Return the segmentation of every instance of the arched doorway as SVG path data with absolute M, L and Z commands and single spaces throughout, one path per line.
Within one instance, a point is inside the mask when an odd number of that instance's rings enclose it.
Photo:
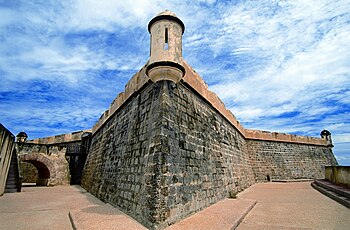
M 37 170 L 37 174 L 36 185 L 39 186 L 46 186 L 50 185 L 50 181 L 56 176 L 55 168 L 54 167 L 48 158 L 42 154 L 38 153 L 32 153 L 30 154 L 25 154 L 20 156 L 21 161 L 29 163 L 33 165 Z M 31 172 L 22 171 L 22 174 L 29 173 Z
M 38 186 L 47 186 L 50 178 L 50 172 L 46 165 L 41 162 L 37 161 L 29 160 L 31 161 L 25 161 L 29 163 L 30 163 L 35 166 L 35 168 L 37 169 L 38 175 L 37 173 L 36 184 Z M 26 172 L 21 172 L 24 173 Z

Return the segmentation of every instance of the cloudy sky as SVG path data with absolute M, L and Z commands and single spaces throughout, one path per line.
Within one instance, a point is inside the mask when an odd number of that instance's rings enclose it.
M 148 22 L 157 14 L 166 9 L 173 11 L 182 19 L 186 27 L 183 39 L 183 57 L 203 78 L 212 91 L 216 92 L 226 105 L 246 128 L 283 132 L 317 137 L 324 128 L 331 131 L 335 145 L 334 152 L 340 164 L 350 165 L 350 1 L 344 0 L 256 1 L 174 0 L 170 1 L 154 0 L 105 0 L 97 1 L 89 0 L 43 1 L 0 0 L 0 122 L 15 134 L 23 130 L 27 132 L 30 139 L 59 134 L 91 128 L 128 81 L 149 59 L 149 34 L 147 30 Z

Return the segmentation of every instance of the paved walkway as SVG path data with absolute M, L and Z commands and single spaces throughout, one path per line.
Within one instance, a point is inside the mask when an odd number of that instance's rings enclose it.
M 73 229 L 69 216 L 73 219 L 76 229 L 126 229 L 130 230 L 137 229 L 147 229 L 140 224 L 117 209 L 108 204 L 102 202 L 87 192 L 79 186 L 57 186 L 55 187 L 23 187 L 21 193 L 8 193 L 0 197 L 0 230 L 68 230 Z
M 350 210 L 318 192 L 311 187 L 309 182 L 300 182 L 296 183 L 274 183 L 256 184 L 238 195 L 238 199 L 233 200 L 227 199 L 216 204 L 168 228 L 172 230 L 177 229 L 229 229 L 241 222 L 238 226 L 239 230 L 250 229 L 349 229 L 350 223 Z M 146 229 L 140 224 L 117 209 L 100 201 L 78 186 L 58 186 L 56 187 L 24 187 L 22 193 L 4 194 L 0 199 L 0 230 L 23 229 L 72 229 L 72 221 L 77 229 Z
M 256 184 L 238 195 L 239 198 L 250 199 L 256 199 L 258 202 L 252 210 L 244 219 L 237 229 L 241 230 L 270 229 L 342 229 L 350 229 L 350 209 L 327 197 L 311 187 L 310 182 L 298 182 L 296 183 L 266 183 Z

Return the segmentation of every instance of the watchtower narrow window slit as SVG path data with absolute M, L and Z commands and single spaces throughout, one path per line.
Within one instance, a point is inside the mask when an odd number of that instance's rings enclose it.
M 169 47 L 168 42 L 168 28 L 165 28 L 165 39 L 164 50 L 168 50 Z

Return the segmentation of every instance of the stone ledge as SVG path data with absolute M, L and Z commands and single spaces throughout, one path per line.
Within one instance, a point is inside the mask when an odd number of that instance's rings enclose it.
M 335 191 L 334 191 L 333 187 L 332 190 L 326 186 L 322 183 L 319 183 L 319 181 L 315 180 L 315 182 L 311 183 L 311 185 L 312 187 L 328 197 L 336 201 L 341 204 L 350 209 L 350 199 L 342 195 L 339 192 Z
M 71 132 L 73 133 L 64 134 L 53 136 L 41 138 L 39 138 L 31 140 L 28 140 L 24 143 L 35 144 L 54 144 L 70 142 L 76 141 L 80 141 L 81 139 L 82 134 L 86 132 L 91 132 L 91 130 L 81 130 L 83 131 Z
M 289 143 L 306 144 L 319 145 L 323 146 L 327 146 L 327 141 L 324 139 L 312 137 L 303 136 L 299 136 L 291 134 L 272 132 L 257 130 L 255 130 L 245 129 L 245 138 L 249 140 L 255 140 L 272 141 L 285 142 Z
M 283 180 L 275 179 L 277 180 L 272 179 L 271 182 L 274 182 L 287 183 L 303 182 L 310 182 L 315 180 L 312 179 L 289 179 Z
M 336 193 L 349 199 L 350 202 L 350 188 L 348 188 L 344 186 L 338 185 L 329 181 L 325 179 L 317 179 L 313 181 L 315 182 L 314 183 L 319 186 L 324 188 L 325 189 L 332 191 Z

